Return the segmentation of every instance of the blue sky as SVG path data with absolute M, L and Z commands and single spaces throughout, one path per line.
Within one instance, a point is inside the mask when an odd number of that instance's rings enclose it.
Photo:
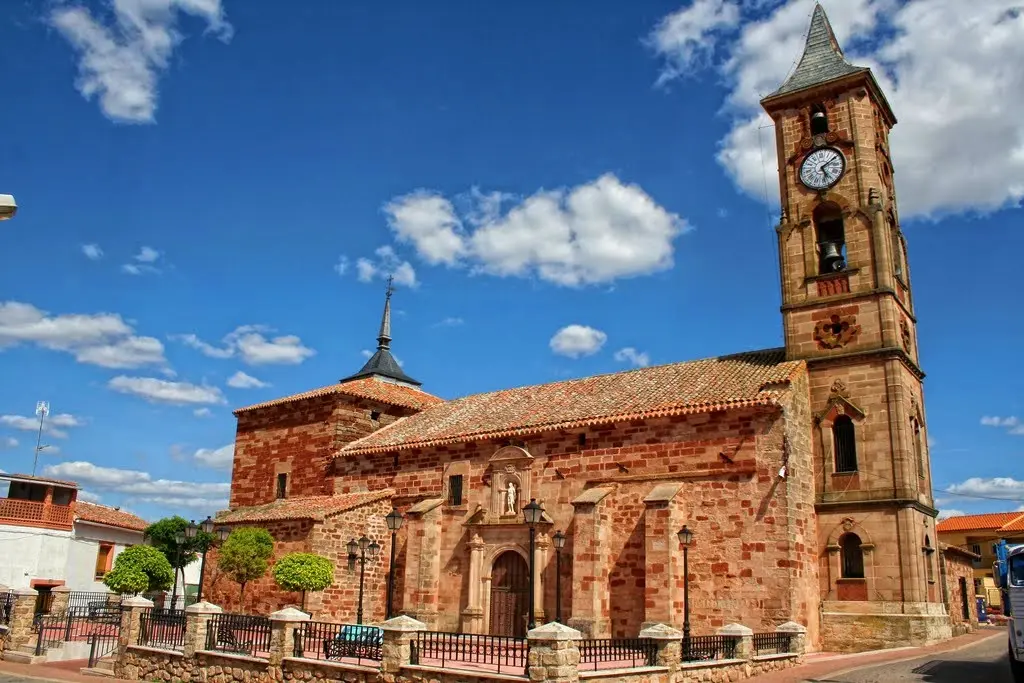
M 330 383 L 358 369 L 374 343 L 387 271 L 397 274 L 393 349 L 407 372 L 444 397 L 781 344 L 773 222 L 777 199 L 772 129 L 757 113 L 756 100 L 782 81 L 799 56 L 812 4 L 802 0 L 545 3 L 287 3 L 258 0 L 99 0 L 5 5 L 4 106 L 0 108 L 0 192 L 15 194 L 21 210 L 0 234 L 0 469 L 31 470 L 35 401 L 49 400 L 52 419 L 39 471 L 79 479 L 91 497 L 153 517 L 178 510 L 201 517 L 224 504 L 235 408 Z M 1022 363 L 1015 349 L 1024 334 L 1015 254 L 1024 252 L 1019 204 L 1024 190 L 1024 76 L 998 66 L 1024 61 L 1024 19 L 1009 0 L 965 8 L 960 0 L 831 0 L 825 6 L 851 61 L 874 66 L 901 120 L 893 135 L 897 188 L 915 291 L 935 483 L 941 508 L 973 512 L 1024 504 Z M 941 26 L 965 26 L 952 37 Z

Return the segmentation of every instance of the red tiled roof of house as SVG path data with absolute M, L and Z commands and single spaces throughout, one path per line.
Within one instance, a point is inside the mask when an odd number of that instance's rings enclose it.
M 353 509 L 394 495 L 394 489 L 384 489 L 376 491 L 332 496 L 310 496 L 281 499 L 267 504 L 240 508 L 221 514 L 214 520 L 218 523 L 262 522 L 306 519 L 319 521 L 328 516 Z
M 316 397 L 340 394 L 345 394 L 393 405 L 417 409 L 423 409 L 445 400 L 415 388 L 371 377 L 361 379 L 338 383 L 312 390 L 240 408 L 233 411 L 236 416 L 241 413 Z
M 77 500 L 75 504 L 75 515 L 78 520 L 138 531 L 142 531 L 149 525 L 146 521 L 135 515 L 116 508 Z
M 1017 514 L 1019 515 L 999 528 L 1000 533 L 1017 532 L 1024 532 L 1024 514 Z
M 972 560 L 976 560 L 981 558 L 981 555 L 975 553 L 963 547 L 953 545 L 939 542 L 939 550 L 945 553 L 953 553 L 962 555 Z
M 776 405 L 795 373 L 804 366 L 803 361 L 785 361 L 784 349 L 771 349 L 681 363 L 642 368 L 623 372 L 473 395 L 437 404 L 421 412 L 401 419 L 343 447 L 338 456 L 389 451 L 490 438 L 498 438 L 620 421 L 760 405 Z
M 1010 523 L 1024 517 L 1024 513 L 1019 512 L 1005 512 L 958 516 L 950 517 L 940 521 L 935 528 L 938 533 L 963 531 L 996 531 L 1000 530 Z
M 30 475 L 5 473 L 0 474 L 0 480 L 21 481 L 32 483 L 47 484 L 62 487 L 78 489 L 78 485 L 76 482 L 65 480 L 52 479 Z

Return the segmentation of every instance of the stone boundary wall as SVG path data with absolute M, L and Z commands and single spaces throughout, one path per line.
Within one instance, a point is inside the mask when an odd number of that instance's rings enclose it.
M 411 665 L 412 642 L 427 626 L 405 615 L 380 624 L 384 634 L 379 667 L 292 657 L 296 629 L 311 617 L 291 607 L 271 614 L 272 631 L 269 657 L 263 658 L 205 650 L 209 621 L 223 610 L 205 601 L 186 608 L 185 644 L 180 652 L 138 645 L 141 613 L 153 604 L 142 597 L 125 600 L 113 674 L 121 679 L 147 681 L 202 681 L 206 683 L 277 683 L 283 681 L 304 681 L 358 683 L 481 683 L 488 680 L 509 683 L 578 683 L 582 679 L 603 683 L 681 683 L 690 682 L 727 683 L 792 666 L 801 661 L 806 643 L 806 628 L 793 622 L 781 625 L 776 631 L 791 634 L 791 654 L 753 656 L 753 630 L 736 623 L 719 629 L 720 636 L 735 639 L 735 659 L 686 663 L 682 661 L 682 632 L 661 623 L 644 629 L 638 636 L 657 645 L 656 665 L 626 669 L 581 670 L 579 642 L 583 638 L 581 632 L 553 621 L 528 632 L 529 650 L 528 665 L 521 676 L 470 668 L 458 669 L 459 661 L 443 667 Z M 31 623 L 18 618 L 11 635 L 15 640 L 30 634 Z M 16 616 L 25 617 L 35 599 L 28 594 L 21 596 Z

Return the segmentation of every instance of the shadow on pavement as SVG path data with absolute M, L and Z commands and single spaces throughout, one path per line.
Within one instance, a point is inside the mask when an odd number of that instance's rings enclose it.
M 1005 657 L 995 661 L 935 660 L 929 661 L 913 669 L 912 672 L 922 677 L 922 681 L 930 683 L 957 683 L 963 681 L 976 681 L 988 683 L 1001 683 L 1011 681 L 1009 667 Z

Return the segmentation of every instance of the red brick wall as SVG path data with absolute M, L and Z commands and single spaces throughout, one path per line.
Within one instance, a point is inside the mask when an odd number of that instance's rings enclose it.
M 325 495 L 333 492 L 333 478 L 329 476 L 331 459 L 335 449 L 415 411 L 340 394 L 312 398 L 241 413 L 238 418 L 230 499 L 230 508 L 261 504 L 275 500 L 277 472 L 288 471 L 288 496 Z M 378 421 L 371 421 L 372 410 L 381 413 Z

